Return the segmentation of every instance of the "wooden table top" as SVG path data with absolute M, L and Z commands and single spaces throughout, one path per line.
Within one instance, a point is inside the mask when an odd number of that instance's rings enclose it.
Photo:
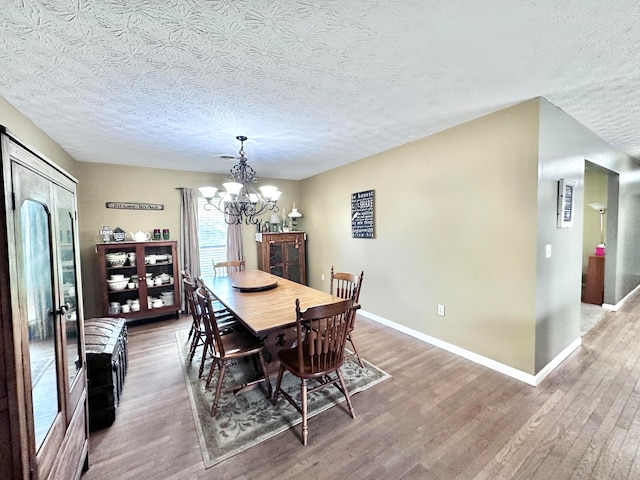
M 302 310 L 310 306 L 340 302 L 341 298 L 283 278 L 261 271 L 249 270 L 245 272 L 236 272 L 227 277 L 203 277 L 204 282 L 213 292 L 223 305 L 239 318 L 246 327 L 256 335 L 260 335 L 294 325 L 296 321 L 295 300 L 300 298 L 300 305 Z M 244 291 L 231 285 L 246 285 L 269 283 L 274 281 L 278 282 L 275 287 L 262 291 Z

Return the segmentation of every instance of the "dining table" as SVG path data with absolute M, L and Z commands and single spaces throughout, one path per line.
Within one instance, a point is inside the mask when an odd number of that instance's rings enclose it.
M 206 276 L 202 279 L 218 301 L 238 319 L 251 333 L 262 339 L 267 353 L 266 360 L 270 371 L 277 366 L 277 351 L 284 348 L 290 348 L 295 340 L 296 310 L 296 298 L 300 301 L 300 310 L 317 305 L 341 302 L 342 298 L 260 270 L 245 270 L 245 271 L 229 273 L 228 276 Z

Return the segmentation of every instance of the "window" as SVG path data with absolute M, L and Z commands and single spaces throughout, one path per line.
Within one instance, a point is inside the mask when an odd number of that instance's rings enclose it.
M 213 263 L 227 260 L 227 225 L 224 219 L 224 215 L 214 208 L 209 210 L 204 210 L 204 206 L 207 201 L 203 198 L 198 196 L 198 210 L 200 257 L 200 268 L 202 276 L 214 276 Z

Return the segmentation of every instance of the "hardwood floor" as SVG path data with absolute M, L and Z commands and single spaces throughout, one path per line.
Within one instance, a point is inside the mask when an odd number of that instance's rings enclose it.
M 640 455 L 636 457 L 640 436 L 640 299 L 634 298 L 619 311 L 610 314 L 583 338 L 583 345 L 566 360 L 537 388 L 527 385 L 368 320 L 359 317 L 355 337 L 361 355 L 392 375 L 391 379 L 353 397 L 356 420 L 340 409 L 331 409 L 310 420 L 309 447 L 302 446 L 295 431 L 290 430 L 209 469 L 204 469 L 173 332 L 190 327 L 188 317 L 129 328 L 129 371 L 116 421 L 111 427 L 91 434 L 90 468 L 82 479 L 271 479 L 275 478 L 424 479 L 640 479 Z

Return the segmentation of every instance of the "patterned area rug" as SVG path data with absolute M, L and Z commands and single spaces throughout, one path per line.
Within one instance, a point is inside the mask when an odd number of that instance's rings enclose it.
M 202 379 L 197 378 L 200 359 L 199 350 L 192 363 L 188 363 L 188 353 L 187 332 L 176 332 L 176 338 L 204 461 L 206 469 L 290 428 L 301 423 L 301 415 L 281 395 L 275 407 L 270 403 L 262 387 L 249 389 L 236 395 L 231 392 L 222 394 L 215 417 L 211 417 L 210 413 L 214 395 L 218 369 L 207 391 L 204 386 L 210 363 L 210 359 L 205 366 L 205 373 Z M 387 373 L 364 360 L 365 368 L 361 368 L 356 361 L 349 359 L 343 364 L 342 371 L 349 391 L 351 395 L 362 391 L 390 377 Z M 328 387 L 309 395 L 309 418 L 344 401 L 344 397 L 336 388 Z M 240 383 L 244 376 L 256 375 L 252 362 L 248 362 L 227 367 L 224 382 L 225 386 Z M 283 380 L 284 389 L 294 398 L 299 400 L 300 381 L 292 375 L 285 373 Z M 275 389 L 275 377 L 271 386 Z M 345 407 L 345 414 L 350 417 Z

